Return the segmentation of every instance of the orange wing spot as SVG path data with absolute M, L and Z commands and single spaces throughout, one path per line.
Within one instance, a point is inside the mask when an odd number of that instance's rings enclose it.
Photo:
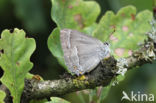
M 41 77 L 38 75 L 35 75 L 31 78 L 39 81 L 41 80 Z

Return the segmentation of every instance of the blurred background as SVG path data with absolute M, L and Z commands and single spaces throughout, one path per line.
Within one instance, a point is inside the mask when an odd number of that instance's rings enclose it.
M 56 24 L 52 21 L 51 16 L 51 1 L 49 0 L 0 0 L 0 34 L 4 29 L 8 29 L 12 30 L 15 28 L 23 29 L 26 33 L 28 37 L 32 37 L 35 38 L 37 47 L 31 58 L 31 60 L 34 64 L 34 66 L 32 70 L 31 69 L 31 73 L 41 75 L 45 80 L 49 79 L 53 80 L 59 78 L 59 75 L 62 75 L 65 71 L 58 63 L 57 61 L 52 55 L 49 50 L 47 46 L 47 41 L 48 37 L 52 31 L 56 26 Z M 124 81 L 120 82 L 120 84 L 111 88 L 110 93 L 109 91 L 107 98 L 101 103 L 119 103 L 121 102 L 122 92 L 123 90 L 129 93 L 132 91 L 136 92 L 140 91 L 142 93 L 151 93 L 156 95 L 156 61 L 152 63 L 154 64 L 147 64 L 137 69 L 133 69 L 127 72 Z M 153 4 L 153 0 L 94 0 L 98 2 L 101 7 L 101 13 L 99 17 L 100 18 L 107 10 L 111 10 L 115 12 L 115 13 L 122 7 L 128 5 L 133 5 L 137 8 L 137 12 L 147 9 L 152 11 Z M 78 94 L 71 93 L 63 97 L 65 98 L 73 103 L 88 103 L 88 96 L 87 92 L 84 97 L 76 96 L 74 96 Z M 0 76 L 2 76 L 3 72 L 1 68 L 0 71 Z M 129 103 L 126 101 L 124 101 L 124 103 Z M 99 18 L 97 21 L 98 22 Z

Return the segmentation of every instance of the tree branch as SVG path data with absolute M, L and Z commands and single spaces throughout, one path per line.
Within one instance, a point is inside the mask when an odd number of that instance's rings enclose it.
M 112 57 L 111 57 L 106 60 L 105 60 L 97 66 L 98 67 L 91 72 L 92 73 L 87 74 L 77 77 L 68 77 L 63 79 L 55 80 L 49 81 L 51 80 L 46 81 L 30 80 L 26 80 L 25 83 L 25 88 L 23 96 L 23 99 L 27 98 L 28 99 L 39 99 L 47 97 L 56 96 L 60 96 L 68 93 L 85 89 L 94 88 L 98 86 L 105 86 L 109 84 L 111 80 L 114 76 L 113 72 L 111 71 L 116 69 L 116 60 Z M 105 65 L 102 65 L 103 64 Z
M 70 76 L 72 77 L 67 77 L 63 79 L 56 80 L 40 81 L 34 79 L 30 80 L 25 80 L 25 87 L 23 95 L 21 101 L 22 99 L 22 103 L 26 103 L 25 101 L 32 99 L 39 99 L 47 97 L 55 96 L 59 96 L 72 92 L 79 91 L 85 89 L 90 89 L 94 88 L 98 86 L 107 86 L 111 82 L 112 78 L 118 75 L 117 72 L 120 69 L 126 68 L 129 69 L 133 68 L 137 66 L 140 66 L 147 63 L 151 63 L 155 58 L 156 50 L 154 47 L 155 44 L 150 37 L 148 41 L 145 41 L 145 44 L 142 44 L 141 48 L 137 51 L 133 52 L 132 56 L 130 56 L 126 58 L 124 58 L 125 63 L 124 64 L 122 60 L 115 60 L 115 58 L 111 57 L 102 61 L 94 70 L 89 73 L 82 76 L 76 77 Z

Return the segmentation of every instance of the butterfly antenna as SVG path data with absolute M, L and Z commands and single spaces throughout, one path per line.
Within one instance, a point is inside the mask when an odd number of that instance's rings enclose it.
M 104 42 L 110 44 L 111 43 L 110 38 L 112 35 L 113 34 L 116 32 L 116 27 L 114 26 L 112 26 L 113 30 L 107 38 L 106 40 L 108 41 Z

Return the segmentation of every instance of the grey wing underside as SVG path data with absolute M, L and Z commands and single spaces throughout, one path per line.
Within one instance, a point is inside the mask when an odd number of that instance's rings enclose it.
M 84 74 L 85 72 L 89 72 L 97 66 L 100 61 L 98 54 L 98 51 L 99 45 L 102 45 L 102 42 L 97 39 L 91 37 L 87 35 L 81 33 L 77 31 L 68 29 L 65 29 L 61 30 L 61 35 L 60 35 L 62 50 L 63 48 L 65 62 L 69 70 L 73 73 L 74 73 L 78 75 L 80 74 Z

